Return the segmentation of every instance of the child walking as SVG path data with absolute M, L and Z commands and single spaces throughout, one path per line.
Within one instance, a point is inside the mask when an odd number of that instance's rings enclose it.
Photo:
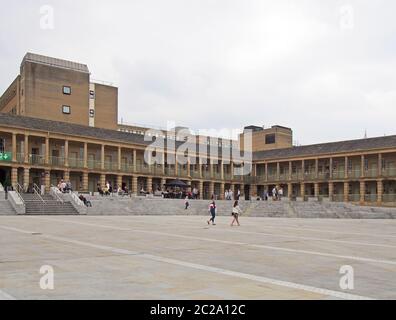
M 215 227 L 216 223 L 215 225 L 216 211 L 217 208 L 215 202 L 214 200 L 213 203 L 212 201 L 209 207 L 209 211 L 211 215 L 211 219 L 208 221 L 207 222 L 209 226 L 212 221 L 212 225 L 214 225 Z
M 232 212 L 233 220 L 231 224 L 231 227 L 233 227 L 235 222 L 237 222 L 238 226 L 240 226 L 239 220 L 239 216 L 242 212 L 241 208 L 239 206 L 239 202 L 237 201 L 235 201 Z

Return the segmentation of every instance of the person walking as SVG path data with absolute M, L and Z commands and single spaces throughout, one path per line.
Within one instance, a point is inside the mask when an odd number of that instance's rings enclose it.
M 189 199 L 188 195 L 185 199 L 185 210 L 189 210 L 188 209 L 190 205 L 189 203 Z
M 215 224 L 216 212 L 217 208 L 215 202 L 216 201 L 212 201 L 209 207 L 209 211 L 211 215 L 211 219 L 208 221 L 207 222 L 209 226 L 212 221 L 212 225 L 217 225 Z
M 239 216 L 242 212 L 241 207 L 240 209 L 239 202 L 237 201 L 235 201 L 232 212 L 233 220 L 231 224 L 231 227 L 233 227 L 236 221 L 238 225 L 239 227 L 240 225 L 239 220 Z

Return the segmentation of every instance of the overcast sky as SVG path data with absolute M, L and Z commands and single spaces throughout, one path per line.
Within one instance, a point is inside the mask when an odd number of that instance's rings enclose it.
M 90 0 L 46 1 L 28 0 L 11 2 L 0 0 L 0 89 L 2 93 L 18 73 L 21 60 L 27 51 L 89 64 L 93 79 L 108 81 L 119 87 L 119 116 L 126 122 L 166 127 L 168 120 L 195 129 L 239 128 L 251 124 L 268 126 L 278 124 L 293 128 L 296 140 L 302 144 L 359 138 L 363 138 L 366 129 L 369 137 L 396 134 L 396 18 L 396 0 L 358 0 L 354 1 L 322 0 L 277 1 L 253 0 L 168 0 L 112 1 Z M 54 29 L 42 29 L 40 9 L 45 4 L 54 8 Z

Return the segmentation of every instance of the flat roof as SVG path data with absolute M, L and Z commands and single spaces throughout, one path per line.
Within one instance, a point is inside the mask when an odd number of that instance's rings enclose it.
M 26 62 L 32 62 L 41 64 L 51 66 L 72 70 L 85 73 L 89 73 L 88 65 L 79 63 L 61 59 L 46 56 L 32 53 L 27 53 L 23 59 L 22 64 Z

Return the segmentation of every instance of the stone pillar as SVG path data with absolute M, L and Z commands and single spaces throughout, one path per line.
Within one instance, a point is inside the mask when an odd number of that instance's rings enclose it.
M 334 184 L 335 183 L 331 182 L 329 184 L 329 197 L 330 201 L 333 201 L 334 189 Z
M 200 157 L 198 161 L 199 167 L 199 175 L 201 179 L 203 178 L 202 167 L 202 160 Z
M 265 163 L 265 180 L 267 183 L 268 179 L 268 163 Z
M 344 202 L 349 202 L 349 182 L 345 182 L 344 185 Z
M 133 172 L 137 172 L 137 153 L 136 149 L 133 149 L 132 155 L 133 161 Z
M 104 188 L 106 184 L 106 176 L 105 174 L 101 174 L 100 177 L 100 184 L 102 188 Z
M 293 170 L 292 163 L 290 160 L 289 165 L 289 178 L 288 178 L 290 182 L 292 179 L 292 172 Z
M 187 176 L 190 177 L 191 177 L 191 163 L 190 158 L 188 158 L 187 163 Z
M 65 140 L 64 151 L 64 163 L 65 167 L 68 167 L 69 165 L 69 141 L 67 140 Z
M 166 184 L 166 179 L 162 178 L 164 179 L 161 179 L 161 191 L 163 189 Z
M 344 178 L 347 179 L 348 179 L 348 166 L 349 164 L 348 157 L 345 157 L 345 167 Z
M 224 161 L 221 161 L 221 168 L 220 166 L 221 174 L 221 180 L 224 180 L 225 176 L 224 171 Z M 224 192 L 222 193 L 225 193 L 225 189 Z M 224 195 L 223 196 L 224 198 Z
M 30 169 L 28 168 L 24 168 L 23 183 L 23 187 L 25 191 L 28 189 L 30 182 Z
M 382 177 L 383 172 L 382 163 L 382 154 L 379 154 L 378 157 L 378 177 Z
M 293 185 L 294 184 L 290 183 L 288 185 L 288 198 L 291 199 L 293 195 Z
M 83 166 L 86 170 L 88 167 L 88 145 L 85 141 L 84 146 L 84 153 L 83 157 L 85 158 L 83 158 L 84 164 L 83 162 Z
M 277 165 L 277 169 L 276 180 L 279 181 L 280 181 L 280 164 L 278 161 Z
M 50 171 L 47 171 L 46 169 L 44 177 L 45 192 L 48 193 L 50 190 L 51 185 L 50 180 Z
M 225 200 L 225 184 L 223 183 L 221 183 L 220 188 L 220 194 L 219 199 L 221 200 Z
M 202 180 L 201 182 L 200 180 L 199 185 L 200 199 L 203 200 L 204 198 L 204 185 Z
M 45 140 L 45 165 L 49 165 L 50 159 L 49 160 L 50 156 L 50 142 L 49 137 L 46 137 Z
M 65 171 L 64 172 L 63 180 L 65 181 L 69 181 L 70 179 L 70 171 L 67 170 Z
M 314 185 L 314 189 L 315 197 L 319 197 L 320 190 L 319 183 L 315 183 Z
M 381 205 L 382 204 L 383 194 L 383 182 L 382 180 L 378 180 L 377 183 L 377 194 L 378 198 L 377 199 L 378 205 Z
M 24 145 L 24 160 L 25 164 L 28 164 L 29 162 L 29 135 L 25 134 Z
M 319 159 L 315 159 L 315 179 L 318 179 L 319 177 Z
M 121 171 L 122 169 L 122 151 L 121 147 L 118 147 L 118 159 L 117 157 L 118 163 L 118 171 Z
M 18 169 L 16 168 L 12 168 L 11 171 L 11 184 L 14 188 L 18 182 Z
M 245 187 L 242 183 L 240 186 L 241 195 L 241 199 L 245 199 Z
M 365 177 L 365 157 L 363 154 L 361 157 L 361 175 L 360 175 L 363 180 Z
M 365 201 L 366 185 L 365 181 L 360 181 L 360 202 L 362 205 Z
M 105 168 L 105 145 L 101 145 L 101 170 L 104 170 Z
M 329 171 L 330 169 L 329 175 L 330 179 L 333 179 L 333 158 L 330 158 Z
M 211 200 L 214 195 L 214 190 L 215 192 L 214 187 L 214 182 L 210 182 L 209 185 L 209 196 Z
M 82 187 L 84 192 L 87 192 L 89 188 L 89 177 L 88 172 L 83 172 L 82 179 Z
M 122 188 L 123 176 L 121 175 L 117 175 L 117 186 L 121 188 Z
M 17 162 L 17 136 L 14 132 L 12 135 L 12 162 Z
M 149 192 L 151 194 L 153 191 L 153 181 L 151 177 L 148 177 L 147 180 L 147 192 Z
M 258 195 L 257 186 L 258 185 L 251 185 L 250 188 L 250 197 L 256 199 Z
M 301 183 L 301 189 L 300 187 L 301 191 L 301 197 L 304 198 L 305 196 L 305 183 Z
M 136 195 L 137 195 L 139 191 L 138 188 L 138 178 L 137 176 L 133 176 L 132 179 L 132 193 Z
M 210 178 L 213 179 L 214 179 L 214 166 L 213 161 L 211 158 L 209 167 L 210 171 Z

